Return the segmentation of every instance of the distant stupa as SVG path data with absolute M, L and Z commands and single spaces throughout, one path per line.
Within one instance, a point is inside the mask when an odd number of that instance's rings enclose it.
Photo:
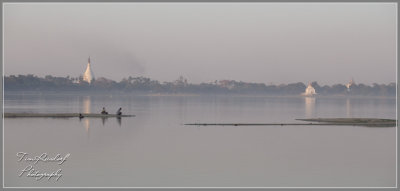
M 83 77 L 83 81 L 85 81 L 89 83 L 90 84 L 94 79 L 94 75 L 91 69 L 90 58 L 89 56 L 88 61 L 88 62 L 86 70 L 84 73 Z
M 305 88 L 305 92 L 301 95 L 308 96 L 312 96 L 316 94 L 317 94 L 315 90 L 312 86 L 311 83 L 309 83 L 306 89 Z
M 348 82 L 345 86 L 347 87 L 347 91 L 350 92 L 350 87 L 354 85 L 355 85 L 354 79 L 352 78 L 349 83 Z

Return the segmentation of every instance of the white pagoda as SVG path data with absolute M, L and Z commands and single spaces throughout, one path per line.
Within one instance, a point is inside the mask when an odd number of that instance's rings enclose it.
M 348 83 L 345 85 L 347 89 L 348 92 L 350 92 L 350 87 L 354 85 L 355 85 L 355 83 L 353 79 L 354 78 L 352 78 L 349 83 Z
M 94 79 L 94 75 L 91 69 L 90 58 L 89 56 L 88 61 L 88 62 L 86 70 L 83 75 L 83 81 L 85 81 L 89 83 L 90 84 Z
M 312 96 L 317 94 L 315 90 L 312 86 L 311 83 L 310 82 L 305 90 L 305 92 L 301 95 L 308 96 Z

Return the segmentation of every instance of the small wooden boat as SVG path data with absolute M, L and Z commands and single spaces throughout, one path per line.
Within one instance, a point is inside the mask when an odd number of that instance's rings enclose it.
M 64 118 L 79 117 L 81 118 L 84 117 L 96 117 L 100 118 L 117 117 L 135 117 L 135 115 L 127 115 L 107 114 L 102 114 L 90 113 L 4 113 L 4 117 L 6 118 L 10 118 L 25 117 L 25 118 L 32 117 L 40 117 L 59 118 Z M 80 116 L 80 114 L 81 114 L 81 117 Z

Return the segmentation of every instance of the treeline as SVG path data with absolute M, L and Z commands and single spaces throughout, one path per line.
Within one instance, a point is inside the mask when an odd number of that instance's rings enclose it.
M 188 83 L 187 80 L 182 77 L 173 82 L 161 82 L 144 77 L 131 77 L 125 78 L 118 82 L 104 78 L 97 78 L 90 84 L 81 80 L 81 78 L 61 77 L 56 77 L 48 75 L 43 78 L 31 75 L 12 75 L 4 77 L 4 90 L 26 90 L 45 91 L 54 90 L 61 91 L 65 90 L 72 91 L 119 91 L 126 92 L 176 94 L 179 93 L 204 94 L 259 94 L 282 95 L 298 95 L 305 91 L 306 85 L 302 82 L 278 85 L 267 85 L 263 83 L 252 83 L 240 82 L 232 80 L 224 80 L 207 83 L 195 84 Z M 374 84 L 370 86 L 362 84 L 354 84 L 348 89 L 344 84 L 337 84 L 330 86 L 326 85 L 322 86 L 315 82 L 311 83 L 319 95 L 362 95 L 385 96 L 396 96 L 396 83 L 384 84 Z

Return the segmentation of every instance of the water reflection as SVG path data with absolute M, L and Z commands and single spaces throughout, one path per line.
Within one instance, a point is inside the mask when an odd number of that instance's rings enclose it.
M 97 120 L 98 118 L 94 118 L 90 119 L 86 117 L 84 118 L 79 118 L 79 121 L 84 123 L 83 124 L 83 125 L 88 136 L 89 138 L 90 130 L 90 120 Z M 102 124 L 104 127 L 108 119 L 107 117 L 100 117 L 99 119 L 102 121 Z M 121 127 L 122 125 L 122 118 L 120 117 L 116 117 L 116 120 L 119 126 Z
M 92 113 L 91 110 L 91 96 L 85 96 L 84 98 L 83 96 L 82 107 L 82 113 L 87 114 Z M 79 118 L 80 122 L 83 122 L 83 125 L 85 129 L 86 133 L 89 139 L 90 129 L 90 120 L 97 120 L 97 118 L 94 118 L 90 119 L 86 117 L 82 118 Z M 108 119 L 108 117 L 100 117 L 101 122 L 104 127 Z M 121 126 L 122 122 L 120 121 L 122 121 L 121 117 L 117 117 L 116 119 L 119 126 Z M 95 121 L 91 121 L 94 122 L 95 124 Z
M 311 118 L 314 117 L 315 111 L 315 106 L 316 98 L 314 97 L 305 97 L 305 113 L 307 118 Z
M 86 96 L 83 101 L 83 113 L 90 113 L 91 111 L 91 101 L 90 96 Z M 87 120 L 85 117 L 84 121 L 84 125 L 86 132 L 89 138 L 89 136 L 90 122 L 88 118 Z
M 346 101 L 346 117 L 351 118 L 352 116 L 351 107 L 350 102 L 350 98 L 347 98 Z
M 121 125 L 121 117 L 116 117 L 117 121 L 117 122 L 119 125 L 120 127 Z
M 106 121 L 107 121 L 107 118 L 105 117 L 101 117 L 102 123 L 103 127 L 104 126 Z
M 90 123 L 89 119 L 84 119 L 84 124 L 88 138 L 89 137 L 90 133 L 89 129 L 90 131 Z
M 91 111 L 91 101 L 90 96 L 86 96 L 83 101 L 83 113 L 90 113 Z

